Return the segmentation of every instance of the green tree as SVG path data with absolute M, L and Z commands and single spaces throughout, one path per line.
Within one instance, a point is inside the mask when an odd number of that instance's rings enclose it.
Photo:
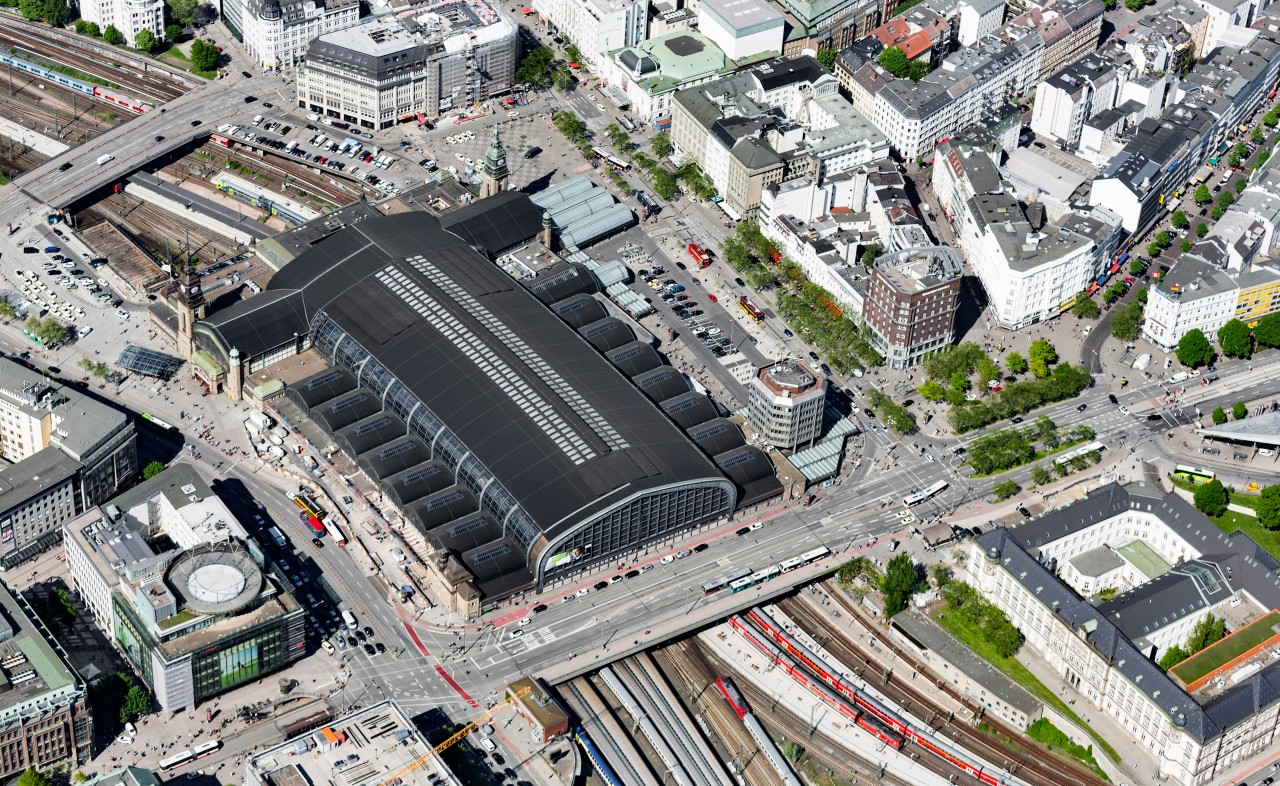
M 539 46 L 526 53 L 516 69 L 514 76 L 516 83 L 532 87 L 541 87 L 546 85 L 550 80 L 551 65 L 554 60 L 554 52 L 549 47 Z
M 1205 237 L 1208 233 L 1209 229 L 1206 223 L 1201 223 L 1196 226 L 1196 235 L 1201 238 Z
M 1179 249 L 1181 253 L 1186 253 L 1192 251 L 1193 245 L 1190 240 L 1186 239 L 1182 239 L 1179 245 Z
M 150 709 L 150 697 L 145 689 L 135 683 L 128 690 L 119 711 L 119 718 L 121 723 L 132 722 L 138 719 Z
M 1186 659 L 1189 655 L 1181 646 L 1175 644 L 1167 649 L 1159 659 L 1158 664 L 1162 670 L 1167 671 L 1177 664 Z
M 191 25 L 195 22 L 196 13 L 199 0 L 166 0 L 169 12 L 171 18 L 184 26 Z
M 216 70 L 220 58 L 220 54 L 214 45 L 200 38 L 196 38 L 192 41 L 189 54 L 193 67 L 198 71 L 211 72 Z
M 1184 334 L 1178 343 L 1176 353 L 1179 362 L 1186 367 L 1194 368 L 1211 363 L 1215 353 L 1212 345 L 1200 329 L 1193 329 Z
M 1280 485 L 1274 485 L 1263 488 L 1255 505 L 1255 511 L 1260 524 L 1269 529 L 1275 529 L 1280 528 Z
M 1280 311 L 1262 317 L 1253 329 L 1253 335 L 1258 344 L 1264 347 L 1273 348 L 1280 347 Z
M 100 27 L 97 23 L 84 20 L 76 20 L 75 27 L 78 33 L 89 36 L 98 37 L 102 35 Z
M 147 28 L 143 28 L 136 33 L 135 38 L 135 48 L 146 53 L 150 53 L 155 47 L 157 42 L 154 35 L 151 30 Z
M 113 25 L 108 25 L 103 32 L 103 38 L 106 43 L 113 45 L 121 45 L 125 43 L 125 39 L 122 33 Z
M 834 71 L 834 67 L 838 53 L 836 49 L 823 49 L 818 51 L 817 55 L 817 59 L 823 67 L 829 72 Z
M 1234 189 L 1238 195 L 1241 193 L 1247 188 L 1247 181 L 1243 179 L 1237 179 L 1234 184 Z
M 950 583 L 953 578 L 953 573 L 951 568 L 947 565 L 943 563 L 934 563 L 929 568 L 928 572 L 933 584 L 936 588 L 941 589 Z
M 999 380 L 1001 376 L 999 365 L 989 357 L 984 356 L 979 360 L 977 371 L 979 382 L 979 388 L 985 390 L 989 388 L 989 383 Z
M 949 385 L 951 389 L 964 392 L 970 391 L 971 383 L 968 377 L 961 371 L 957 371 L 950 376 Z
M 1128 269 L 1131 275 L 1136 276 L 1140 275 L 1144 272 L 1145 266 L 1141 260 L 1135 258 L 1130 261 Z
M 1228 417 L 1222 406 L 1217 406 L 1211 414 L 1212 419 L 1215 425 L 1221 425 L 1227 422 Z
M 1036 465 L 1031 468 L 1030 475 L 1032 482 L 1036 485 L 1044 485 L 1052 481 L 1052 474 L 1042 465 Z
M 581 54 L 580 50 L 573 43 L 569 43 L 564 50 L 566 59 L 572 63 L 580 63 L 584 59 Z
M 15 306 L 8 298 L 0 297 L 0 319 L 9 320 L 17 317 L 18 313 Z
M 1247 358 L 1251 356 L 1253 339 L 1248 325 L 1241 320 L 1233 318 L 1220 328 L 1217 335 L 1218 341 L 1224 355 L 1234 358 Z
M 1204 184 L 1200 184 L 1196 189 L 1194 193 L 1194 201 L 1199 205 L 1204 205 L 1213 201 L 1213 196 L 1208 186 Z
M 1171 215 L 1170 222 L 1173 227 L 1180 229 L 1185 229 L 1189 228 L 1190 224 L 1189 220 L 1185 212 L 1181 210 L 1177 210 Z
M 878 62 L 886 71 L 899 78 L 907 78 L 910 73 L 910 63 L 901 49 L 897 47 L 888 47 L 881 51 L 877 58 Z
M 1041 360 L 1050 365 L 1056 362 L 1058 358 L 1056 350 L 1048 340 L 1042 338 L 1033 341 L 1029 349 L 1028 355 L 1031 360 Z
M 1248 413 L 1247 407 L 1243 401 L 1237 401 L 1232 406 L 1232 415 L 1233 419 L 1238 420 L 1244 419 Z
M 1194 503 L 1196 508 L 1206 515 L 1212 517 L 1219 517 L 1226 511 L 1228 503 L 1228 493 L 1221 480 L 1215 479 L 1198 487 L 1194 493 Z
M 860 257 L 861 264 L 868 267 L 872 265 L 877 258 L 882 254 L 882 247 L 877 244 L 872 244 L 865 249 Z
M 585 122 L 569 109 L 556 112 L 553 118 L 553 124 L 562 134 L 575 143 L 586 139 L 587 129 Z
M 660 158 L 664 158 L 670 155 L 673 151 L 674 147 L 671 141 L 669 132 L 665 131 L 661 131 L 656 133 L 650 144 L 651 149 L 656 156 Z
M 37 337 L 44 345 L 54 345 L 65 339 L 67 334 L 66 327 L 52 317 L 44 319 L 30 316 L 25 325 L 26 330 Z
M 994 484 L 991 489 L 994 498 L 999 501 L 1009 499 L 1021 491 L 1021 487 L 1013 480 L 1006 480 Z
M 1026 372 L 1028 367 L 1027 361 L 1019 352 L 1010 352 L 1005 359 L 1005 365 L 1012 374 L 1021 374 Z
M 52 780 L 45 774 L 33 768 L 28 768 L 19 775 L 17 782 L 17 786 L 52 786 Z
M 1193 655 L 1219 641 L 1225 637 L 1225 620 L 1210 614 L 1199 620 L 1185 642 L 1184 647 L 1189 655 Z
M 1111 316 L 1111 325 L 1112 335 L 1123 341 L 1135 341 L 1139 335 L 1143 317 L 1142 304 L 1135 302 L 1131 302 L 1118 310 Z
M 935 380 L 926 380 L 923 384 L 919 386 L 918 391 L 924 398 L 930 401 L 941 401 L 946 397 L 947 389 Z
M 1094 300 L 1090 297 L 1079 297 L 1076 303 L 1072 306 L 1071 313 L 1078 318 L 1083 319 L 1095 319 L 1099 316 L 1101 312 L 1100 308 Z
M 1162 248 L 1168 248 L 1172 242 L 1172 235 L 1167 231 L 1159 231 L 1154 237 L 1154 241 Z
M 932 69 L 927 60 L 914 60 L 909 63 L 908 76 L 913 82 L 918 82 L 930 73 Z
M 911 596 L 915 591 L 919 583 L 919 577 L 913 559 L 905 553 L 901 553 L 891 559 L 887 564 L 881 587 L 884 596 L 885 618 L 891 617 L 906 608 Z
M 1137 297 L 1137 302 L 1144 305 L 1147 303 L 1149 295 L 1149 288 L 1143 287 L 1138 290 Z
M 678 184 L 674 176 L 669 172 L 664 169 L 660 169 L 654 173 L 651 182 L 652 187 L 655 193 L 661 198 L 669 201 L 675 197 L 679 189 Z
M 163 472 L 166 468 L 162 462 L 155 460 L 153 460 L 145 466 L 142 472 L 144 480 L 148 480 Z
M 1265 133 L 1260 126 L 1255 126 L 1251 132 L 1251 139 L 1254 144 L 1261 144 L 1265 138 Z
M 1154 241 L 1147 244 L 1146 249 L 1147 255 L 1154 258 L 1159 256 L 1163 249 Z
M 164 27 L 164 34 L 165 40 L 171 44 L 175 43 L 182 34 L 184 27 L 177 24 L 171 24 Z

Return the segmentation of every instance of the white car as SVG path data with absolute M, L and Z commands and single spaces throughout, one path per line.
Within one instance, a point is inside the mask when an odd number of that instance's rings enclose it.
M 669 554 L 661 558 L 660 562 L 665 565 L 666 564 L 671 564 L 675 559 L 674 555 Z
M 518 621 L 518 625 L 522 627 L 530 624 L 533 618 L 530 617 L 525 617 Z
M 122 309 L 117 309 L 116 314 L 120 319 L 125 320 L 129 319 L 129 312 Z
M 517 628 L 509 633 L 509 638 L 517 638 L 523 636 L 525 631 L 521 628 Z
M 481 746 L 490 753 L 493 753 L 497 751 L 497 746 L 492 740 L 484 736 L 481 740 Z
M 1132 414 L 1130 410 L 1124 405 L 1120 405 L 1119 410 L 1122 414 L 1127 416 Z
M 327 640 L 323 640 L 321 643 L 322 648 L 330 655 L 334 655 L 336 651 L 334 646 Z
M 605 112 L 606 110 L 604 105 L 600 103 L 596 103 L 595 105 L 597 109 L 601 112 Z

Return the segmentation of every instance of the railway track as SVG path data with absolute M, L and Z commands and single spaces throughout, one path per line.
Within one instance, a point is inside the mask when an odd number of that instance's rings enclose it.
M 1038 786 L 1103 786 L 1103 782 L 1091 771 L 1045 754 L 1043 759 L 1015 752 L 990 735 L 973 727 L 963 720 L 951 718 L 950 713 L 936 704 L 910 681 L 891 679 L 887 682 L 876 679 L 876 688 L 897 705 L 907 709 L 918 717 L 928 718 L 930 727 L 963 748 L 975 752 L 1020 780 Z M 870 661 L 858 642 L 841 629 L 829 626 L 821 614 L 799 599 L 792 596 L 778 604 L 808 635 L 822 641 L 824 647 L 847 666 L 855 668 Z M 1021 737 L 1020 732 L 1009 728 L 992 716 L 984 716 L 984 722 L 1000 734 L 1016 740 Z M 978 708 L 944 683 L 942 689 L 975 714 Z M 911 662 L 910 657 L 882 634 L 877 640 L 895 651 L 906 662 Z M 854 614 L 855 610 L 847 604 L 843 604 L 849 613 Z
M 851 781 L 856 786 L 916 786 L 910 782 L 889 773 L 880 776 L 881 764 L 856 751 L 835 747 L 822 736 L 810 734 L 811 723 L 775 701 L 775 697 L 759 689 L 749 680 L 737 680 L 738 686 L 752 706 L 754 713 L 789 739 L 802 742 L 806 754 L 834 773 Z M 680 661 L 696 684 L 709 684 L 717 676 L 736 673 L 736 667 L 723 662 L 695 641 L 690 641 Z
M 713 744 L 719 741 L 723 759 L 732 762 L 731 771 L 740 772 L 749 786 L 776 786 L 777 775 L 739 719 L 714 689 L 714 678 L 726 673 L 712 674 L 712 669 L 701 649 L 694 640 L 686 639 L 669 646 L 668 652 L 659 652 L 659 658 L 664 656 L 671 669 L 692 689 L 693 702 L 713 734 Z
M 120 85 L 123 91 L 132 93 L 134 97 L 157 105 L 165 103 L 187 92 L 182 86 L 154 72 L 146 71 L 93 49 L 89 45 L 61 40 L 53 42 L 35 33 L 23 24 L 9 18 L 0 18 L 0 45 L 26 51 L 54 63 L 69 66 L 82 73 Z
M 610 707 L 587 677 L 580 677 L 561 686 L 569 704 L 581 721 L 584 730 L 599 750 L 614 753 L 617 761 L 609 760 L 609 765 L 626 784 L 637 786 L 658 786 L 659 782 L 643 763 L 644 759 L 633 741 L 625 732 Z

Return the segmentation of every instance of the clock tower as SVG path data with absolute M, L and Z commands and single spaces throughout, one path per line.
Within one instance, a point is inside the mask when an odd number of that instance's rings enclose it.
M 204 318 L 206 314 L 206 303 L 194 260 L 181 265 L 181 270 L 175 271 L 174 277 L 178 286 L 176 294 L 177 336 L 177 351 L 183 359 L 190 360 L 194 352 L 194 327 L 197 321 Z
M 482 164 L 482 181 L 480 193 L 480 199 L 489 197 L 506 190 L 508 181 L 508 170 L 506 160 L 506 153 L 499 136 L 498 126 L 494 126 L 491 141 Z

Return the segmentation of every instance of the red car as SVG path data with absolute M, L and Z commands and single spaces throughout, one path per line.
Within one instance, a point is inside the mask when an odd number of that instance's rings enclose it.
M 1132 285 L 1134 282 L 1133 276 L 1125 276 L 1123 279 L 1124 283 Z
M 707 298 L 712 302 L 718 302 L 718 299 L 714 294 L 708 293 Z

